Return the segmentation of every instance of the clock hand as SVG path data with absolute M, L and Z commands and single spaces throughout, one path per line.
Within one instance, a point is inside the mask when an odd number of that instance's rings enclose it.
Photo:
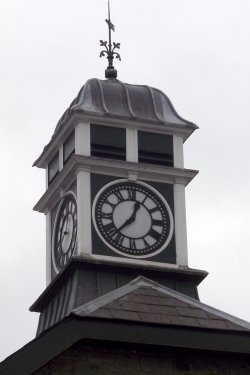
M 65 229 L 64 233 L 67 234 L 68 234 L 68 227 L 69 219 L 69 215 L 67 215 L 66 220 Z
M 116 230 L 120 230 L 119 231 L 121 230 L 128 225 L 134 222 L 135 220 L 136 214 L 140 207 L 140 203 L 139 202 L 135 202 L 133 212 L 131 216 Z
M 69 232 L 68 231 L 67 224 L 66 222 L 66 226 L 63 232 L 63 234 L 64 236 L 68 234 Z
M 139 209 L 140 207 L 140 203 L 138 202 L 137 201 L 134 205 L 134 213 L 133 211 L 134 219 L 135 220 L 136 213 Z
M 70 235 L 72 232 L 72 219 L 67 218 L 66 225 L 65 229 L 63 233 L 65 235 Z

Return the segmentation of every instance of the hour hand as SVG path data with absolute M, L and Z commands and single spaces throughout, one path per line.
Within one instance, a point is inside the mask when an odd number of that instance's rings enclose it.
M 135 202 L 133 212 L 131 216 L 121 225 L 122 226 L 118 228 L 119 232 L 121 230 L 128 225 L 134 222 L 135 221 L 136 213 L 140 207 L 140 203 L 139 202 Z
M 125 227 L 130 224 L 134 221 L 132 218 L 132 216 L 124 222 L 118 229 L 119 231 L 123 229 Z

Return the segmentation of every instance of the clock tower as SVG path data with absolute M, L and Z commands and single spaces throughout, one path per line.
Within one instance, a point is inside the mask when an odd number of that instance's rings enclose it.
M 108 57 L 108 66 L 105 72 L 105 79 L 89 79 L 59 121 L 50 141 L 33 165 L 46 170 L 46 190 L 35 206 L 36 210 L 46 215 L 47 256 L 47 287 L 30 309 L 40 313 L 37 337 L 0 364 L 0 373 L 8 375 L 69 374 L 144 374 L 148 373 L 181 375 L 185 372 L 191 374 L 249 374 L 250 352 L 250 323 L 200 302 L 197 287 L 206 276 L 207 272 L 190 268 L 188 262 L 185 203 L 185 188 L 198 172 L 184 168 L 183 155 L 183 144 L 198 126 L 179 117 L 167 96 L 159 90 L 148 86 L 125 83 L 117 79 L 117 73 L 113 65 L 113 57 L 121 58 L 116 51 L 120 47 L 119 43 L 111 43 L 111 31 L 115 29 L 108 16 L 106 21 L 109 28 L 109 42 L 101 41 L 102 50 L 100 55 Z
M 35 166 L 46 170 L 46 190 L 33 209 L 46 215 L 46 230 L 47 288 L 30 309 L 41 312 L 38 330 L 38 334 L 67 316 L 71 311 L 86 302 L 112 291 L 139 276 L 144 276 L 198 300 L 197 286 L 206 275 L 206 272 L 188 268 L 188 261 L 185 202 L 185 187 L 196 175 L 197 171 L 184 168 L 183 153 L 183 144 L 198 126 L 185 120 L 178 115 L 168 97 L 160 90 L 148 86 L 124 83 L 117 79 L 117 73 L 113 65 L 113 59 L 120 56 L 115 50 L 120 48 L 119 43 L 111 43 L 111 31 L 113 26 L 109 17 L 109 43 L 101 41 L 101 45 L 105 48 L 99 56 L 107 55 L 109 64 L 105 72 L 105 80 L 97 79 L 89 79 L 59 121 L 51 139 L 35 162 Z

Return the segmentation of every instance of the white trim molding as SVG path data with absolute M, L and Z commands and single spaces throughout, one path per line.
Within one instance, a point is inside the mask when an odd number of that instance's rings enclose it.
M 92 242 L 91 219 L 91 191 L 90 172 L 81 170 L 77 174 L 77 232 L 78 234 L 76 255 L 91 254 L 92 250 Z
M 184 168 L 184 164 L 183 147 L 183 137 L 179 136 L 173 135 L 173 145 L 174 163 L 174 167 L 179 168 Z
M 115 257 L 106 255 L 102 255 L 92 254 L 87 258 L 85 255 L 84 259 L 89 259 L 101 261 L 106 261 L 111 262 L 115 264 L 119 264 L 136 265 L 139 267 L 147 266 L 148 267 L 152 266 L 156 269 L 161 270 L 165 270 L 166 268 L 175 270 L 178 269 L 183 269 L 178 265 L 173 263 L 157 262 L 148 260 L 131 258 L 119 257 Z
M 181 184 L 174 184 L 174 189 L 175 223 L 175 228 L 176 250 L 176 261 L 179 266 L 184 266 L 184 267 L 188 266 L 188 259 L 187 238 L 186 217 L 185 194 L 185 186 Z
M 198 171 L 186 169 L 151 165 L 140 163 L 129 162 L 120 160 L 103 159 L 95 157 L 89 157 L 77 155 L 73 155 L 58 176 L 52 182 L 47 190 L 36 204 L 34 210 L 41 212 L 44 212 L 52 208 L 60 198 L 59 193 L 62 186 L 63 186 L 65 191 L 71 186 L 73 177 L 76 176 L 79 171 L 91 171 L 91 173 L 103 174 L 115 176 L 122 178 L 131 178 L 149 181 L 161 182 L 165 183 L 186 185 L 197 175 Z
M 45 184 L 47 190 L 49 186 L 49 177 L 48 164 L 45 171 Z
M 64 144 L 60 145 L 59 150 L 59 173 L 63 168 L 64 164 L 63 157 L 63 145 Z
M 49 213 L 46 213 L 46 285 L 47 287 L 50 283 L 52 279 L 51 271 L 52 261 L 52 249 L 51 245 L 52 241 L 51 218 L 51 212 L 47 212 Z
M 138 134 L 137 129 L 131 128 L 127 128 L 126 131 L 126 160 L 130 162 L 138 162 Z
M 90 141 L 91 143 L 90 136 L 90 124 L 88 123 L 78 123 L 75 128 L 75 153 L 79 155 L 88 156 L 90 156 L 91 152 L 91 146 Z

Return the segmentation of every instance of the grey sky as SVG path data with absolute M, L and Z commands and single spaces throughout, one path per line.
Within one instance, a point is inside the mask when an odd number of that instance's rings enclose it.
M 208 270 L 210 274 L 200 287 L 200 297 L 203 302 L 250 321 L 250 304 L 248 299 L 250 255 L 250 181 L 249 170 L 250 150 L 249 146 L 250 120 L 250 0 L 111 0 L 111 18 L 116 27 L 114 41 L 121 43 L 121 62 L 116 62 L 119 79 L 128 83 L 145 84 L 159 88 L 167 94 L 179 114 L 188 120 L 195 122 L 201 128 L 185 142 L 185 164 L 187 168 L 200 169 L 200 174 L 186 189 L 188 235 L 190 267 Z M 44 171 L 30 167 L 50 138 L 58 120 L 88 78 L 103 78 L 107 59 L 99 59 L 99 40 L 108 38 L 105 20 L 107 16 L 107 0 L 0 0 L 0 107 L 1 205 L 0 232 L 1 236 L 0 291 L 1 308 L 0 313 L 0 360 L 15 351 L 34 337 L 38 318 L 36 314 L 28 312 L 29 307 L 45 288 L 45 217 L 31 210 L 45 189 Z

